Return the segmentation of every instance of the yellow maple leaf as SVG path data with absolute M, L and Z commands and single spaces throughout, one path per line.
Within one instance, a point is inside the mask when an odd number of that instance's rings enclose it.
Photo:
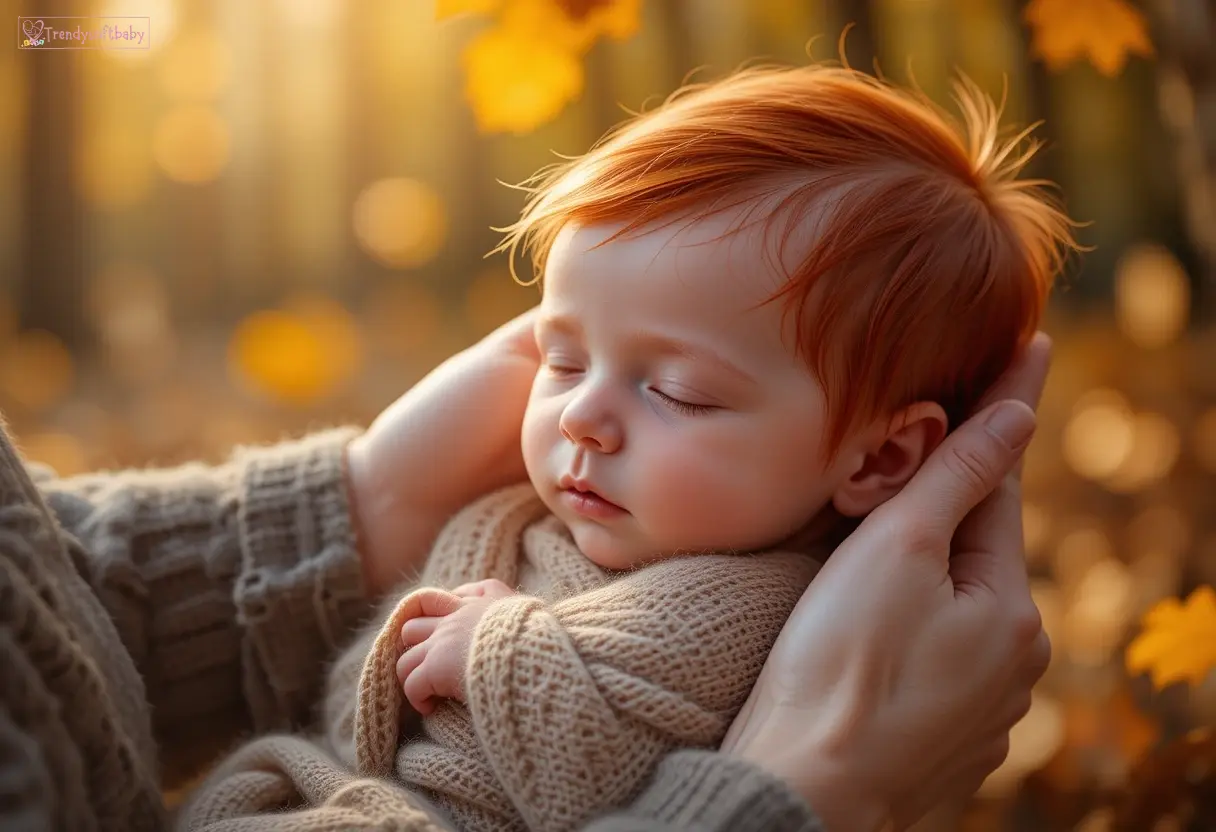
M 502 25 L 521 36 L 547 40 L 555 45 L 582 54 L 602 35 L 622 39 L 635 33 L 640 25 L 640 0 L 513 0 L 509 0 L 501 15 Z
M 1216 665 L 1216 590 L 1207 585 L 1197 588 L 1184 603 L 1172 598 L 1161 601 L 1144 615 L 1141 632 L 1126 649 L 1125 661 L 1128 671 L 1134 674 L 1150 671 L 1155 688 L 1161 689 L 1176 681 L 1189 681 L 1198 685 Z
M 1075 60 L 1087 57 L 1100 72 L 1113 77 L 1120 72 L 1128 56 L 1132 54 L 1148 57 L 1154 53 L 1144 15 L 1124 0 L 1030 0 L 1024 11 L 1024 18 L 1033 30 L 1032 49 L 1053 70 L 1059 70 Z
M 481 34 L 467 46 L 463 55 L 466 75 L 466 96 L 482 131 L 523 134 L 552 119 L 582 92 L 584 81 L 583 67 L 577 55 L 562 45 L 544 37 L 530 36 L 518 30 L 499 25 Z
M 633 36 L 640 29 L 641 0 L 557 0 L 570 18 L 585 20 L 597 30 L 600 34 L 620 40 Z
M 443 20 L 461 14 L 478 14 L 487 15 L 495 13 L 502 4 L 502 0 L 435 0 L 435 16 L 437 20 Z

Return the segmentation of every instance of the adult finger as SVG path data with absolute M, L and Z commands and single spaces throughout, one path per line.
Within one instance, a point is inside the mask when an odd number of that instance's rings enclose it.
M 979 411 L 1001 400 L 1008 399 L 1022 401 L 1036 411 L 1040 402 L 1050 367 L 1052 340 L 1044 333 L 1038 331 L 1014 363 L 983 398 L 977 407 Z M 1025 459 L 1019 459 L 1012 473 L 1015 478 L 1020 479 Z
M 1015 473 L 1011 471 L 1009 476 L 960 523 L 953 540 L 953 556 L 950 565 L 950 574 L 957 588 L 970 585 L 1005 589 L 1007 595 L 1016 590 L 1024 594 L 1029 592 L 1024 552 L 1024 537 L 1021 492 Z
M 1028 405 L 1020 401 L 1001 401 L 966 422 L 945 439 L 902 491 L 874 512 L 893 522 L 896 528 L 907 529 L 921 546 L 930 546 L 946 555 L 957 528 L 966 516 L 1000 484 L 1016 463 L 1035 429 L 1035 413 Z
M 1045 384 L 1049 368 L 1052 345 L 1051 339 L 1045 333 L 1037 332 L 1010 367 L 981 399 L 976 408 L 977 413 L 1002 400 L 1011 399 L 1021 401 L 1033 409 L 1037 409 Z

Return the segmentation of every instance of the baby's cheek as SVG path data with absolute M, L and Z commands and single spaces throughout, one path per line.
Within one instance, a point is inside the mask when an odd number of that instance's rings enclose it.
M 706 446 L 690 449 L 671 446 L 655 451 L 651 497 L 653 528 L 669 542 L 669 547 L 734 548 L 748 549 L 765 547 L 788 535 L 797 526 L 808 521 L 820 499 L 821 474 L 804 460 L 794 459 L 770 444 L 720 442 L 716 448 Z
M 543 402 L 537 402 L 534 397 L 525 413 L 521 433 L 521 448 L 527 472 L 535 485 L 538 476 L 544 477 L 547 472 L 546 460 L 560 434 L 558 429 L 556 416 L 548 412 Z
M 645 503 L 653 507 L 648 512 L 656 525 L 670 533 L 689 537 L 687 545 L 713 546 L 725 536 L 733 537 L 763 503 L 762 494 L 759 499 L 745 463 L 730 455 L 717 455 L 703 451 L 688 452 L 670 448 L 656 453 L 650 476 L 646 478 L 650 494 Z

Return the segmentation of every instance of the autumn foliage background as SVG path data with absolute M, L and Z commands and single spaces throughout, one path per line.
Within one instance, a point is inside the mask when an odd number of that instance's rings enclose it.
M 1216 709 L 1216 387 L 1216 5 L 1208 0 L 752 0 L 48 0 L 0 4 L 15 43 L 17 15 L 141 15 L 152 20 L 152 49 L 127 53 L 0 51 L 0 396 L 0 406 L 28 455 L 69 474 L 99 468 L 221 459 L 235 443 L 271 440 L 331 423 L 366 422 L 438 362 L 536 301 L 534 291 L 512 283 L 502 258 L 483 259 L 524 202 L 515 184 L 560 155 L 578 154 L 629 113 L 655 105 L 684 82 L 715 78 L 749 60 L 831 59 L 847 24 L 846 59 L 947 102 L 952 71 L 963 71 L 1005 104 L 1010 123 L 1041 121 L 1046 147 L 1030 173 L 1057 181 L 1091 251 L 1073 263 L 1049 310 L 1057 357 L 1026 469 L 1026 538 L 1035 591 L 1056 655 L 1008 759 L 968 806 L 942 807 L 921 829 L 1216 829 L 1216 743 L 1207 732 Z

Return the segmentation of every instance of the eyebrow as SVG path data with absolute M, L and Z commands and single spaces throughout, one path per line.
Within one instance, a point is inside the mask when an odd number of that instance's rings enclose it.
M 654 333 L 634 332 L 631 337 L 635 343 L 639 343 L 663 353 L 683 356 L 694 362 L 705 360 L 747 384 L 753 385 L 757 383 L 754 377 L 740 367 L 709 347 L 702 345 L 694 346 L 676 339 Z M 549 315 L 538 319 L 538 327 L 550 329 L 558 333 L 576 337 L 582 335 L 582 328 L 574 318 L 562 315 Z

